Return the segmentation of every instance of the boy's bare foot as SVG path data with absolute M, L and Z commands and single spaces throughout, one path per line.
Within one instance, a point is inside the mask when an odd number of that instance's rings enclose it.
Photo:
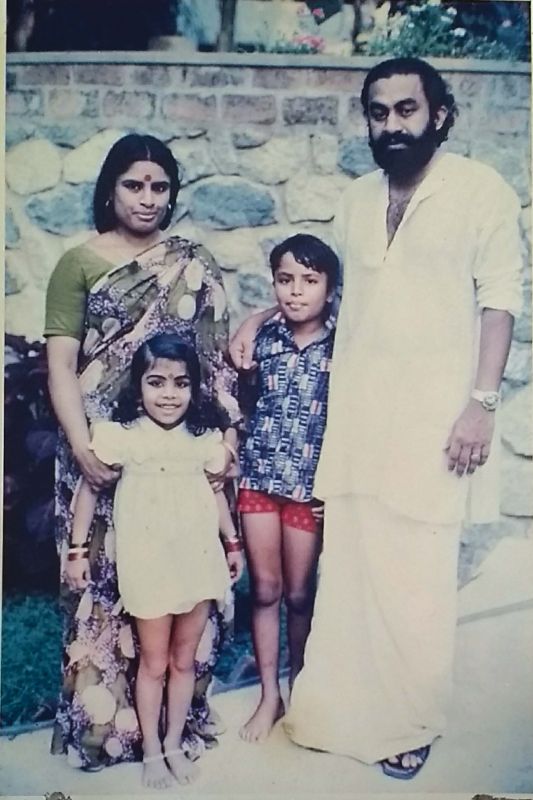
M 144 786 L 156 789 L 165 789 L 172 786 L 174 782 L 171 774 L 164 761 L 165 755 L 162 753 L 150 756 L 144 756 L 143 763 L 142 782 Z
M 189 760 L 181 749 L 165 750 L 165 758 L 172 774 L 180 785 L 185 785 L 192 783 L 199 776 L 199 768 Z
M 265 741 L 276 721 L 283 716 L 285 709 L 283 702 L 279 695 L 275 695 L 271 698 L 262 698 L 255 712 L 245 725 L 243 725 L 239 731 L 239 735 L 244 741 L 257 743 L 261 743 Z

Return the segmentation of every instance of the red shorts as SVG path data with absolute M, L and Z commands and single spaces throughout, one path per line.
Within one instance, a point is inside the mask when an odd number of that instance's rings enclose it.
M 238 494 L 237 507 L 238 512 L 247 514 L 274 512 L 278 513 L 282 524 L 288 525 L 297 529 L 314 533 L 318 532 L 319 526 L 312 514 L 310 502 L 298 502 L 275 495 L 270 495 L 264 492 L 247 489 L 240 489 Z

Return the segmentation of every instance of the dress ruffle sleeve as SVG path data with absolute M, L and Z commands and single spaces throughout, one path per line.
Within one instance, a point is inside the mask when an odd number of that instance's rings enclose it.
M 215 431 L 205 435 L 206 439 L 206 443 L 204 467 L 208 472 L 216 474 L 221 471 L 224 467 L 226 459 L 226 450 L 222 443 L 223 439 L 222 435 L 220 431 Z
M 91 427 L 92 436 L 90 448 L 101 461 L 108 465 L 118 464 L 123 465 L 126 459 L 127 451 L 126 447 L 127 443 L 127 431 L 121 423 L 106 421 L 95 422 Z

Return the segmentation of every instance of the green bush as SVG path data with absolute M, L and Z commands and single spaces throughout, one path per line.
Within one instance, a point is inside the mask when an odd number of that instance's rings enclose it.
M 1 683 L 1 712 L 0 723 L 2 727 L 48 719 L 53 716 L 60 684 L 61 644 L 61 616 L 57 599 L 47 595 L 34 594 L 26 596 L 19 595 L 5 596 L 3 602 Z
M 385 22 L 377 26 L 364 45 L 364 51 L 367 55 L 402 57 L 440 57 L 517 60 L 527 59 L 527 47 L 528 29 L 526 14 L 514 3 L 486 3 L 486 16 L 477 16 L 462 6 L 470 7 L 472 3 L 441 4 L 436 0 L 428 0 L 422 3 L 405 4 L 405 11 L 395 13 L 388 17 Z M 504 17 L 500 7 L 502 5 L 514 8 Z

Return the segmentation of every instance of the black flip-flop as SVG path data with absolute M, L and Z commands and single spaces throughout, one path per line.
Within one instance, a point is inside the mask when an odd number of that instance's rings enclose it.
M 388 759 L 384 759 L 380 762 L 384 774 L 388 776 L 403 780 L 408 780 L 414 778 L 425 764 L 430 752 L 430 744 L 408 752 L 418 757 L 421 760 L 415 766 L 403 767 L 401 763 L 403 756 L 409 753 L 402 753 L 397 756 L 398 760 L 397 764 L 391 763 Z

